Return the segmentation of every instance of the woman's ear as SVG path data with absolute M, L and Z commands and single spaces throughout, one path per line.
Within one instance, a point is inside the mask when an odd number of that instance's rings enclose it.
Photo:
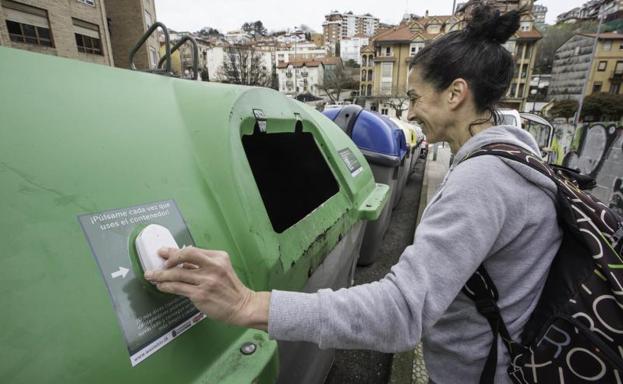
M 447 100 L 449 107 L 453 110 L 461 106 L 468 97 L 470 91 L 467 81 L 461 78 L 457 78 L 450 85 L 447 90 Z

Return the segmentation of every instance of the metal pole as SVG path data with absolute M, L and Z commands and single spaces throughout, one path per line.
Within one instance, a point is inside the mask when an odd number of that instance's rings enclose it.
M 603 19 L 601 13 L 601 6 L 598 12 L 599 23 L 598 27 L 593 44 L 590 63 L 588 68 L 582 93 L 580 97 L 578 108 L 575 119 L 574 124 L 575 128 L 578 125 L 583 107 L 585 95 L 588 90 L 589 81 L 592 70 L 595 57 L 597 53 L 597 50 L 600 32 L 603 23 Z
M 451 15 L 454 15 L 455 14 L 456 6 L 456 0 L 453 0 L 452 12 Z

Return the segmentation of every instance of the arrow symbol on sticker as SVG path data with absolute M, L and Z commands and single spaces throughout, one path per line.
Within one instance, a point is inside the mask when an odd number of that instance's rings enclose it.
M 129 271 L 129 269 L 123 267 L 119 267 L 119 270 L 116 271 L 110 274 L 113 279 L 119 277 L 125 278 L 127 274 Z

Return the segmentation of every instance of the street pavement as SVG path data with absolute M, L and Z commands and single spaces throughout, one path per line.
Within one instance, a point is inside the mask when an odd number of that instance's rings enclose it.
M 383 243 L 380 249 L 381 259 L 371 266 L 367 267 L 358 267 L 355 276 L 355 284 L 362 284 L 378 280 L 385 276 L 397 261 L 405 248 L 412 243 L 415 228 L 423 176 L 425 161 L 420 159 L 417 164 L 415 172 L 411 175 L 405 188 L 399 204 L 393 212 L 391 222 Z M 347 350 L 337 350 L 335 361 L 326 381 L 327 384 L 375 383 L 382 384 L 388 383 L 391 372 L 392 360 L 392 355 L 373 351 Z

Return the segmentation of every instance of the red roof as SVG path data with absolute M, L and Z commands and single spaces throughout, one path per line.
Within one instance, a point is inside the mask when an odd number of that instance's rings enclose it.
M 374 42 L 404 41 L 411 41 L 415 35 L 410 29 L 408 25 L 405 25 L 385 31 L 374 37 Z
M 532 29 L 531 31 L 518 31 L 516 34 L 518 38 L 518 39 L 531 40 L 529 39 L 537 40 L 542 38 L 542 34 L 536 29 Z

